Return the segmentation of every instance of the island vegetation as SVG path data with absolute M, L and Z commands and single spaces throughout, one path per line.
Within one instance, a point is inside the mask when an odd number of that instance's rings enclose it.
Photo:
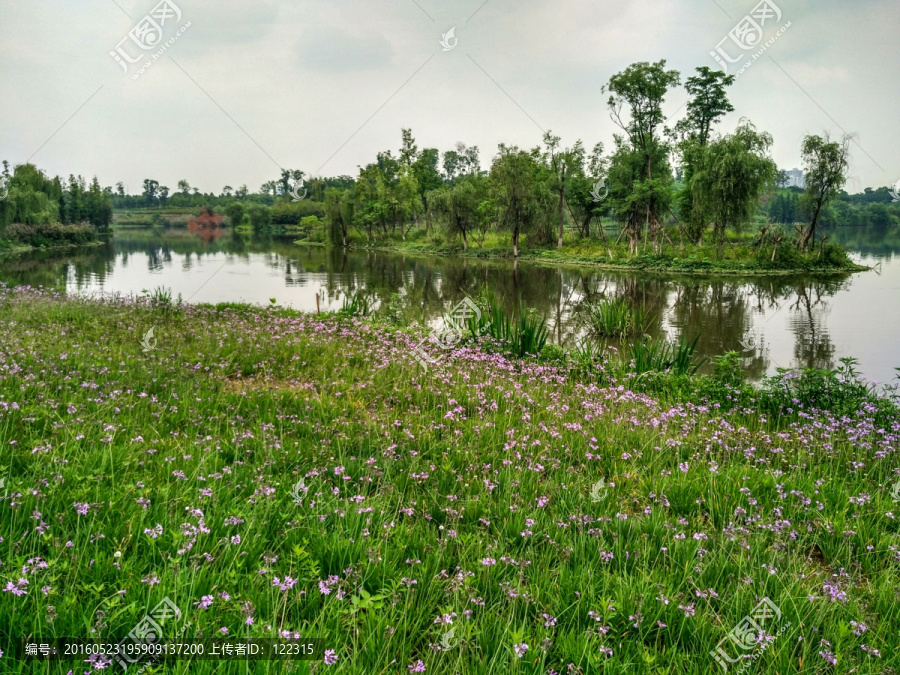
M 479 148 L 461 143 L 442 154 L 435 148 L 419 149 L 411 129 L 402 129 L 400 150 L 382 152 L 356 176 L 320 177 L 287 168 L 253 194 L 245 185 L 205 195 L 182 179 L 174 192 L 156 180 L 145 178 L 141 195 L 127 195 L 123 182 L 106 188 L 78 177 L 49 179 L 31 164 L 3 170 L 10 196 L 0 203 L 0 239 L 7 246 L 82 243 L 115 229 L 188 227 L 191 232 L 213 238 L 230 226 L 235 232 L 293 234 L 299 244 L 394 249 L 410 253 L 447 254 L 534 260 L 627 269 L 718 273 L 845 272 L 863 269 L 853 264 L 828 230 L 837 223 L 870 225 L 884 229 L 898 226 L 900 212 L 887 187 L 850 196 L 844 189 L 848 171 L 851 139 L 809 135 L 802 142 L 806 188 L 787 187 L 787 177 L 770 157 L 774 138 L 743 117 L 734 129 L 721 129 L 721 119 L 734 110 L 726 93 L 735 78 L 703 66 L 683 82 L 689 98 L 683 117 L 670 126 L 662 109 L 667 98 L 681 83 L 681 74 L 659 63 L 636 63 L 610 78 L 603 90 L 609 94 L 607 113 L 618 128 L 609 150 L 601 141 L 589 148 L 580 140 L 568 145 L 548 130 L 537 147 L 525 149 L 500 143 L 488 169 L 482 169 Z

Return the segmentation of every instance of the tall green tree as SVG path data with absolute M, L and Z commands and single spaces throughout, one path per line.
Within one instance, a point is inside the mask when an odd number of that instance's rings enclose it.
M 668 163 L 669 148 L 661 137 L 662 126 L 665 120 L 662 108 L 669 90 L 680 83 L 680 74 L 674 70 L 666 70 L 666 60 L 654 63 L 642 62 L 631 65 L 622 72 L 612 76 L 602 91 L 610 93 L 608 104 L 613 121 L 625 132 L 629 147 L 620 142 L 613 160 L 619 163 L 615 174 L 623 178 L 634 177 L 634 157 L 626 156 L 630 151 L 642 162 L 642 169 L 633 191 L 636 198 L 622 198 L 618 199 L 619 216 L 629 240 L 629 249 L 632 254 L 636 252 L 642 231 L 646 227 L 656 244 L 663 217 L 667 215 L 671 198 L 671 169 Z
M 85 207 L 87 220 L 98 230 L 104 232 L 109 230 L 112 220 L 112 209 L 109 197 L 101 188 L 99 184 L 98 180 L 95 176 L 86 195 L 86 202 Z
M 470 147 L 461 142 L 456 144 L 456 149 L 459 159 L 459 170 L 461 174 L 468 175 L 476 175 L 480 174 L 480 168 L 479 149 L 476 145 Z
M 426 221 L 426 233 L 430 232 L 433 209 L 428 206 L 428 194 L 442 187 L 443 180 L 438 167 L 440 159 L 439 150 L 432 148 L 425 148 L 419 155 L 412 165 L 412 170 L 417 183 Z
M 706 216 L 695 201 L 691 184 L 699 163 L 703 161 L 705 150 L 710 143 L 713 126 L 722 117 L 735 109 L 728 99 L 726 88 L 734 83 L 736 77 L 705 67 L 699 67 L 696 75 L 686 80 L 685 87 L 691 98 L 688 103 L 686 116 L 676 124 L 674 134 L 680 141 L 678 148 L 681 160 L 684 185 L 677 198 L 678 208 L 683 231 L 691 241 L 699 241 L 706 224 Z
M 60 221 L 60 201 L 63 195 L 59 179 L 51 180 L 33 164 L 23 164 L 15 166 L 6 186 L 8 193 L 5 199 L 0 200 L 0 232 L 12 223 L 30 224 L 46 224 Z
M 514 146 L 501 145 L 491 170 L 491 176 L 497 188 L 497 203 L 500 213 L 498 226 L 511 232 L 514 258 L 519 256 L 520 237 L 523 233 L 534 232 L 543 226 L 547 221 L 547 216 L 554 197 L 541 177 L 541 167 L 534 153 L 523 151 Z
M 225 213 L 231 226 L 236 229 L 243 221 L 245 210 L 243 205 L 239 202 L 233 202 L 225 209 Z
M 401 164 L 411 168 L 418 158 L 418 149 L 411 129 L 402 129 L 402 142 L 399 160 Z
M 583 174 L 585 155 L 584 147 L 580 140 L 571 148 L 560 149 L 560 138 L 547 131 L 543 137 L 545 149 L 544 160 L 550 172 L 551 188 L 556 195 L 557 247 L 561 249 L 563 245 L 566 196 L 574 179 Z
M 480 204 L 479 194 L 473 179 L 466 179 L 451 187 L 445 187 L 432 195 L 433 203 L 437 212 L 446 217 L 448 225 L 448 233 L 452 236 L 457 236 L 461 238 L 464 250 L 468 250 L 468 239 L 472 231 L 477 226 L 479 215 L 478 208 Z
M 832 141 L 827 133 L 823 136 L 809 135 L 804 138 L 802 146 L 802 155 L 805 166 L 806 191 L 801 199 L 802 208 L 810 215 L 810 223 L 802 237 L 801 245 L 804 250 L 808 250 L 810 243 L 814 244 L 817 228 L 824 208 L 838 196 L 846 181 L 849 168 L 849 151 L 850 137 L 845 135 L 840 141 Z
M 271 215 L 270 210 L 266 205 L 260 204 L 252 204 L 247 211 L 250 222 L 253 232 L 258 234 L 268 232 L 271 228 Z
M 419 188 L 414 172 L 410 166 L 403 165 L 400 170 L 398 180 L 392 194 L 394 202 L 395 218 L 401 234 L 401 238 L 405 240 L 408 233 L 418 222 L 419 215 L 423 213 L 423 206 Z
M 338 188 L 328 188 L 325 192 L 325 219 L 329 243 L 334 246 L 347 247 L 349 242 L 349 234 L 353 221 L 353 202 L 349 190 L 342 190 Z
M 685 80 L 685 88 L 691 97 L 688 103 L 686 116 L 675 125 L 675 132 L 682 138 L 694 139 L 702 146 L 708 146 L 713 125 L 722 117 L 735 110 L 727 95 L 726 88 L 734 83 L 735 76 L 712 70 L 706 66 L 697 68 L 697 74 Z
M 151 179 L 145 179 L 143 182 L 143 194 L 145 206 L 152 206 L 157 202 L 159 183 L 158 181 Z
M 724 244 L 726 228 L 731 228 L 739 232 L 757 210 L 760 197 L 765 191 L 773 189 L 777 176 L 777 165 L 769 155 L 773 140 L 768 133 L 758 132 L 752 123 L 744 120 L 734 133 L 711 143 L 703 154 L 691 184 L 695 200 L 700 206 L 700 210 L 712 220 L 715 242 L 720 245 Z
M 459 153 L 454 150 L 450 150 L 445 152 L 442 159 L 442 167 L 444 171 L 445 179 L 452 182 L 460 171 L 460 165 L 461 159 Z
M 606 198 L 608 192 L 609 180 L 608 176 L 609 162 L 604 156 L 604 143 L 597 143 L 587 159 L 584 170 L 576 171 L 572 174 L 566 196 L 566 201 L 574 221 L 578 228 L 579 236 L 588 239 L 591 235 L 590 225 L 595 218 L 599 219 L 609 208 L 609 204 Z M 601 237 L 606 238 L 601 224 L 599 231 Z
M 609 167 L 609 195 L 605 201 L 621 227 L 620 238 L 625 235 L 629 243 L 629 252 L 632 256 L 637 253 L 642 233 L 645 239 L 651 235 L 655 245 L 662 229 L 661 223 L 664 214 L 670 212 L 673 195 L 673 189 L 668 146 L 662 143 L 653 143 L 649 157 L 652 178 L 648 177 L 648 156 L 641 149 L 635 149 L 625 137 L 617 134 L 614 138 L 614 148 Z

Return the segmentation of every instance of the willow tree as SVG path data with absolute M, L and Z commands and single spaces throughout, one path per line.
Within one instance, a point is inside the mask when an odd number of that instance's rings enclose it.
M 662 218 L 670 212 L 674 192 L 667 145 L 659 143 L 653 145 L 649 156 L 642 151 L 633 147 L 626 139 L 619 135 L 614 135 L 615 149 L 611 157 L 608 175 L 609 186 L 608 205 L 621 226 L 621 236 L 627 236 L 631 255 L 636 254 L 642 233 L 645 238 L 651 237 L 655 248 L 659 241 Z M 652 178 L 648 176 L 647 168 L 648 164 L 652 167 Z
M 734 133 L 711 143 L 701 155 L 690 185 L 697 208 L 712 221 L 714 241 L 721 246 L 724 242 L 726 229 L 731 228 L 739 232 L 756 211 L 761 195 L 773 188 L 777 177 L 777 165 L 769 155 L 773 140 L 770 134 L 758 131 L 751 122 L 743 120 Z
M 399 230 L 403 240 L 416 222 L 423 209 L 418 185 L 413 168 L 397 161 L 389 151 L 377 154 L 377 162 L 360 169 L 359 177 L 356 184 L 356 220 L 365 228 L 370 241 L 375 231 L 380 230 L 384 236 Z
M 325 219 L 329 242 L 333 246 L 348 247 L 349 231 L 353 221 L 353 202 L 349 190 L 340 190 L 336 188 L 328 188 L 325 192 Z
M 612 160 L 625 163 L 616 170 L 611 170 L 611 179 L 614 174 L 630 176 L 638 182 L 633 185 L 620 185 L 617 212 L 629 239 L 629 252 L 635 254 L 643 227 L 652 232 L 652 239 L 656 244 L 663 217 L 668 215 L 671 187 L 671 173 L 668 162 L 668 145 L 662 140 L 662 127 L 665 120 L 662 107 L 669 89 L 681 83 L 678 71 L 665 69 L 666 61 L 662 60 L 656 63 L 640 62 L 611 77 L 602 90 L 611 94 L 608 103 L 612 120 L 626 133 L 627 147 L 621 136 L 617 141 L 618 149 Z M 640 172 L 636 177 L 632 169 L 636 160 L 641 164 Z M 629 198 L 621 193 L 629 191 L 640 198 Z
M 480 200 L 477 188 L 472 179 L 460 181 L 452 187 L 446 187 L 430 193 L 430 202 L 437 213 L 446 217 L 448 233 L 452 236 L 459 236 L 462 241 L 464 250 L 468 250 L 468 238 L 478 222 L 479 215 L 478 210 Z
M 578 229 L 579 236 L 588 239 L 591 235 L 590 225 L 594 218 L 600 219 L 609 208 L 609 204 L 606 198 L 609 185 L 608 170 L 609 160 L 603 156 L 604 148 L 603 143 L 597 143 L 587 158 L 582 157 L 582 163 L 573 171 L 565 197 L 572 217 Z M 600 236 L 605 240 L 605 235 L 601 221 L 599 229 Z M 602 195 L 602 199 L 596 198 Z
M 572 148 L 560 148 L 560 137 L 554 135 L 549 131 L 545 133 L 543 141 L 545 146 L 544 161 L 549 170 L 551 187 L 556 196 L 557 244 L 557 248 L 562 248 L 564 231 L 564 209 L 571 186 L 576 179 L 584 176 L 585 151 L 582 141 L 578 140 Z
M 540 228 L 546 229 L 547 216 L 552 203 L 552 196 L 542 174 L 542 166 L 533 153 L 520 150 L 516 147 L 500 145 L 500 152 L 491 169 L 491 178 L 497 189 L 497 205 L 499 209 L 499 226 L 511 232 L 514 257 L 518 257 L 520 236 L 524 232 L 534 232 Z
M 391 197 L 395 215 L 400 229 L 401 237 L 404 242 L 408 233 L 418 222 L 419 216 L 424 210 L 417 181 L 412 168 L 403 165 L 399 173 L 399 178 L 392 192 Z
M 806 191 L 801 199 L 801 205 L 811 217 L 811 221 L 802 238 L 801 245 L 804 250 L 808 250 L 810 242 L 814 243 L 816 231 L 824 208 L 837 197 L 846 182 L 849 165 L 849 149 L 850 137 L 846 135 L 839 141 L 831 141 L 827 133 L 824 137 L 813 135 L 805 136 L 802 147 L 802 155 L 805 166 Z
M 434 190 L 439 190 L 443 184 L 443 179 L 438 169 L 439 161 L 439 150 L 432 148 L 423 149 L 412 165 L 412 170 L 417 182 L 426 222 L 426 234 L 430 234 L 431 224 L 431 217 L 434 210 L 428 200 L 428 195 Z
M 683 231 L 692 242 L 699 242 L 706 224 L 706 215 L 701 212 L 699 204 L 695 203 L 691 186 L 694 174 L 711 139 L 713 127 L 718 120 L 726 114 L 735 111 L 727 96 L 726 88 L 735 82 L 735 76 L 727 75 L 721 71 L 714 71 L 707 67 L 698 67 L 696 75 L 685 80 L 685 88 L 691 97 L 687 105 L 687 115 L 675 125 L 673 135 L 679 140 L 678 148 L 684 173 L 684 186 L 677 199 Z
M 0 231 L 11 223 L 34 224 L 46 224 L 60 221 L 61 212 L 60 203 L 63 193 L 59 179 L 50 179 L 32 164 L 23 164 L 15 167 L 6 187 L 8 193 L 4 199 L 0 200 Z

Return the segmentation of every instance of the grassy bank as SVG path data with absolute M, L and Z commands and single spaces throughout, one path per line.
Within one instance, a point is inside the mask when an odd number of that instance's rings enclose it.
M 57 223 L 32 225 L 14 224 L 5 229 L 0 237 L 0 253 L 9 253 L 22 252 L 35 249 L 62 248 L 96 245 L 101 242 L 101 236 L 94 227 L 86 224 L 78 225 L 65 225 Z
M 520 252 L 519 260 L 548 264 L 569 264 L 610 270 L 631 271 L 671 272 L 684 274 L 759 275 L 786 274 L 846 274 L 869 269 L 853 263 L 842 248 L 831 242 L 808 253 L 803 253 L 790 243 L 782 243 L 778 248 L 756 245 L 755 235 L 730 233 L 729 240 L 723 247 L 665 242 L 654 252 L 651 247 L 634 255 L 629 254 L 626 243 L 615 244 L 616 233 L 608 233 L 609 244 L 595 240 L 581 240 L 567 235 L 563 247 L 530 247 L 526 244 Z M 400 252 L 406 254 L 454 256 L 488 259 L 514 259 L 508 237 L 488 234 L 481 246 L 471 245 L 465 250 L 458 242 L 445 243 L 442 237 L 425 237 L 423 233 L 415 233 L 405 241 L 399 239 L 373 243 L 356 238 L 353 243 L 357 247 Z
M 898 478 L 896 410 L 841 378 L 783 379 L 758 392 L 743 385 L 726 358 L 708 379 L 634 373 L 596 354 L 546 353 L 543 359 L 510 360 L 498 350 L 463 343 L 451 352 L 425 345 L 440 362 L 425 373 L 415 361 L 418 333 L 359 318 L 234 305 L 179 307 L 163 299 L 86 301 L 21 289 L 0 293 L 0 558 L 0 672 L 31 673 L 35 666 L 10 658 L 9 637 L 123 637 L 165 596 L 181 608 L 184 637 L 269 636 L 285 631 L 322 639 L 335 654 L 312 662 L 171 662 L 156 673 L 707 673 L 719 669 L 709 652 L 766 596 L 782 615 L 768 621 L 748 673 L 832 672 L 885 673 L 900 668 L 898 588 L 899 507 L 889 489 Z M 93 664 L 62 662 L 40 668 L 42 673 L 84 672 Z M 724 648 L 733 659 L 738 648 L 727 639 Z

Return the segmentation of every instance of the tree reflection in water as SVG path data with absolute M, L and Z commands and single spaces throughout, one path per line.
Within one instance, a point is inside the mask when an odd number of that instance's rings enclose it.
M 160 274 L 160 283 L 189 297 L 193 288 L 179 288 L 178 268 L 186 272 L 206 260 L 247 267 L 236 280 L 220 274 L 213 282 L 220 291 L 235 283 L 235 300 L 252 292 L 254 274 L 275 270 L 286 290 L 282 305 L 314 306 L 315 292 L 333 309 L 341 298 L 360 290 L 370 295 L 377 306 L 398 308 L 410 321 L 433 323 L 465 297 L 478 298 L 486 288 L 513 313 L 520 302 L 546 319 L 552 342 L 571 347 L 587 336 L 582 316 L 586 304 L 608 298 L 622 298 L 632 307 L 641 307 L 651 320 L 646 331 L 652 339 L 692 340 L 699 335 L 698 356 L 710 358 L 731 351 L 742 352 L 749 375 L 757 379 L 776 366 L 835 367 L 835 348 L 829 333 L 829 315 L 833 296 L 847 287 L 847 279 L 796 277 L 710 278 L 633 273 L 615 273 L 575 267 L 545 267 L 516 261 L 411 257 L 398 254 L 296 246 L 288 238 L 248 236 L 193 236 L 182 230 L 147 233 L 124 232 L 100 246 L 62 251 L 36 251 L 0 260 L 0 279 L 8 283 L 41 286 L 58 291 L 91 292 L 101 288 L 115 292 L 117 282 L 138 266 Z M 774 329 L 773 317 L 786 312 L 794 346 L 792 353 L 772 354 L 766 331 Z

